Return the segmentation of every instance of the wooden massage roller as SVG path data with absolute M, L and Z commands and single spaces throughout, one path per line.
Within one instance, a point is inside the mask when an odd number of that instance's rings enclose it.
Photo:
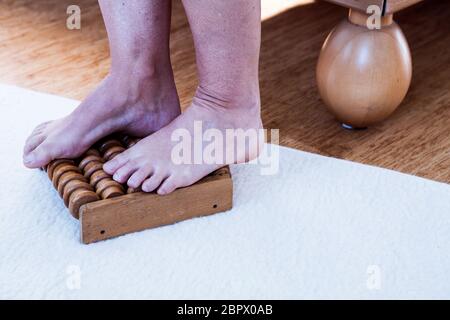
M 160 196 L 155 193 L 145 193 L 138 189 L 130 188 L 117 182 L 103 170 L 103 164 L 137 143 L 139 139 L 121 135 L 115 135 L 103 139 L 88 150 L 78 159 L 59 159 L 51 161 L 44 169 L 55 188 L 73 217 L 80 220 L 82 242 L 86 244 L 114 237 L 128 233 L 170 224 L 195 217 L 208 215 L 231 209 L 232 205 L 232 181 L 228 167 L 221 168 L 189 187 L 181 188 L 166 196 Z

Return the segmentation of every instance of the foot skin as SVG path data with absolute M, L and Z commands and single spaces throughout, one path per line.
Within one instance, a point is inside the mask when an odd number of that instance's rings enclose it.
M 27 140 L 23 152 L 23 160 L 26 167 L 37 168 L 44 166 L 54 159 L 61 158 L 74 158 L 79 156 L 94 143 L 103 137 L 114 132 L 122 132 L 139 137 L 146 136 L 158 130 L 169 123 L 180 114 L 179 102 L 171 69 L 166 72 L 142 75 L 119 75 L 111 74 L 102 82 L 98 88 L 69 115 L 63 118 L 41 124 L 34 130 Z
M 171 157 L 173 148 L 178 142 L 172 141 L 171 137 L 173 132 L 178 129 L 187 129 L 192 137 L 194 137 L 194 122 L 202 121 L 203 129 L 210 128 L 219 129 L 224 135 L 225 129 L 253 129 L 257 130 L 262 128 L 260 109 L 259 96 L 242 103 L 233 105 L 224 105 L 221 100 L 215 99 L 210 95 L 198 94 L 189 108 L 166 127 L 149 136 L 104 165 L 104 170 L 113 176 L 114 180 L 123 183 L 127 183 L 131 188 L 141 187 L 144 192 L 151 192 L 157 189 L 157 193 L 161 195 L 168 194 L 178 188 L 191 185 L 210 173 L 227 164 L 250 161 L 257 157 L 263 141 L 254 141 L 258 147 L 250 150 L 244 146 L 242 150 L 236 150 L 234 161 L 210 164 L 175 164 Z

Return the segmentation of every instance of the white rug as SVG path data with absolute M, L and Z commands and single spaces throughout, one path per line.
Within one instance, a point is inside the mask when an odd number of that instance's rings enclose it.
M 450 298 L 450 186 L 386 170 L 297 151 L 280 147 L 280 173 L 273 176 L 261 176 L 256 165 L 232 166 L 235 188 L 234 209 L 229 212 L 130 235 L 87 246 L 80 243 L 78 223 L 68 213 L 44 173 L 23 168 L 21 162 L 21 150 L 25 139 L 34 126 L 42 121 L 61 116 L 77 105 L 76 101 L 0 85 L 1 136 L 2 140 L 0 173 L 2 180 L 0 192 L 0 298 L 237 298 Z

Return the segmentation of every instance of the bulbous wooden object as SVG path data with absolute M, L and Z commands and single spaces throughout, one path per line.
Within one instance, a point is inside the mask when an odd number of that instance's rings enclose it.
M 367 15 L 357 11 L 350 10 L 349 18 L 341 22 L 328 36 L 321 50 L 316 72 L 317 82 L 320 94 L 327 107 L 339 121 L 348 126 L 355 128 L 363 128 L 387 118 L 400 104 L 404 98 L 410 85 L 412 73 L 412 67 L 410 51 L 406 40 L 400 28 L 393 20 L 391 15 L 381 18 L 381 29 L 370 30 L 366 25 Z

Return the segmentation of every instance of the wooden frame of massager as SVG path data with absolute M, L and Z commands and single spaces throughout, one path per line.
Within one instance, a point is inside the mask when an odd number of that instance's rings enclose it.
M 87 151 L 83 156 L 76 160 L 62 159 L 54 160 L 44 168 L 53 184 L 74 218 L 79 219 L 81 230 L 81 241 L 87 244 L 138 231 L 170 224 L 196 217 L 208 215 L 232 209 L 232 180 L 228 167 L 221 168 L 191 186 L 178 189 L 169 195 L 161 196 L 154 193 L 146 193 L 128 187 L 113 180 L 111 176 L 103 171 L 103 163 L 111 159 L 136 143 L 138 139 L 118 135 L 105 138 Z

